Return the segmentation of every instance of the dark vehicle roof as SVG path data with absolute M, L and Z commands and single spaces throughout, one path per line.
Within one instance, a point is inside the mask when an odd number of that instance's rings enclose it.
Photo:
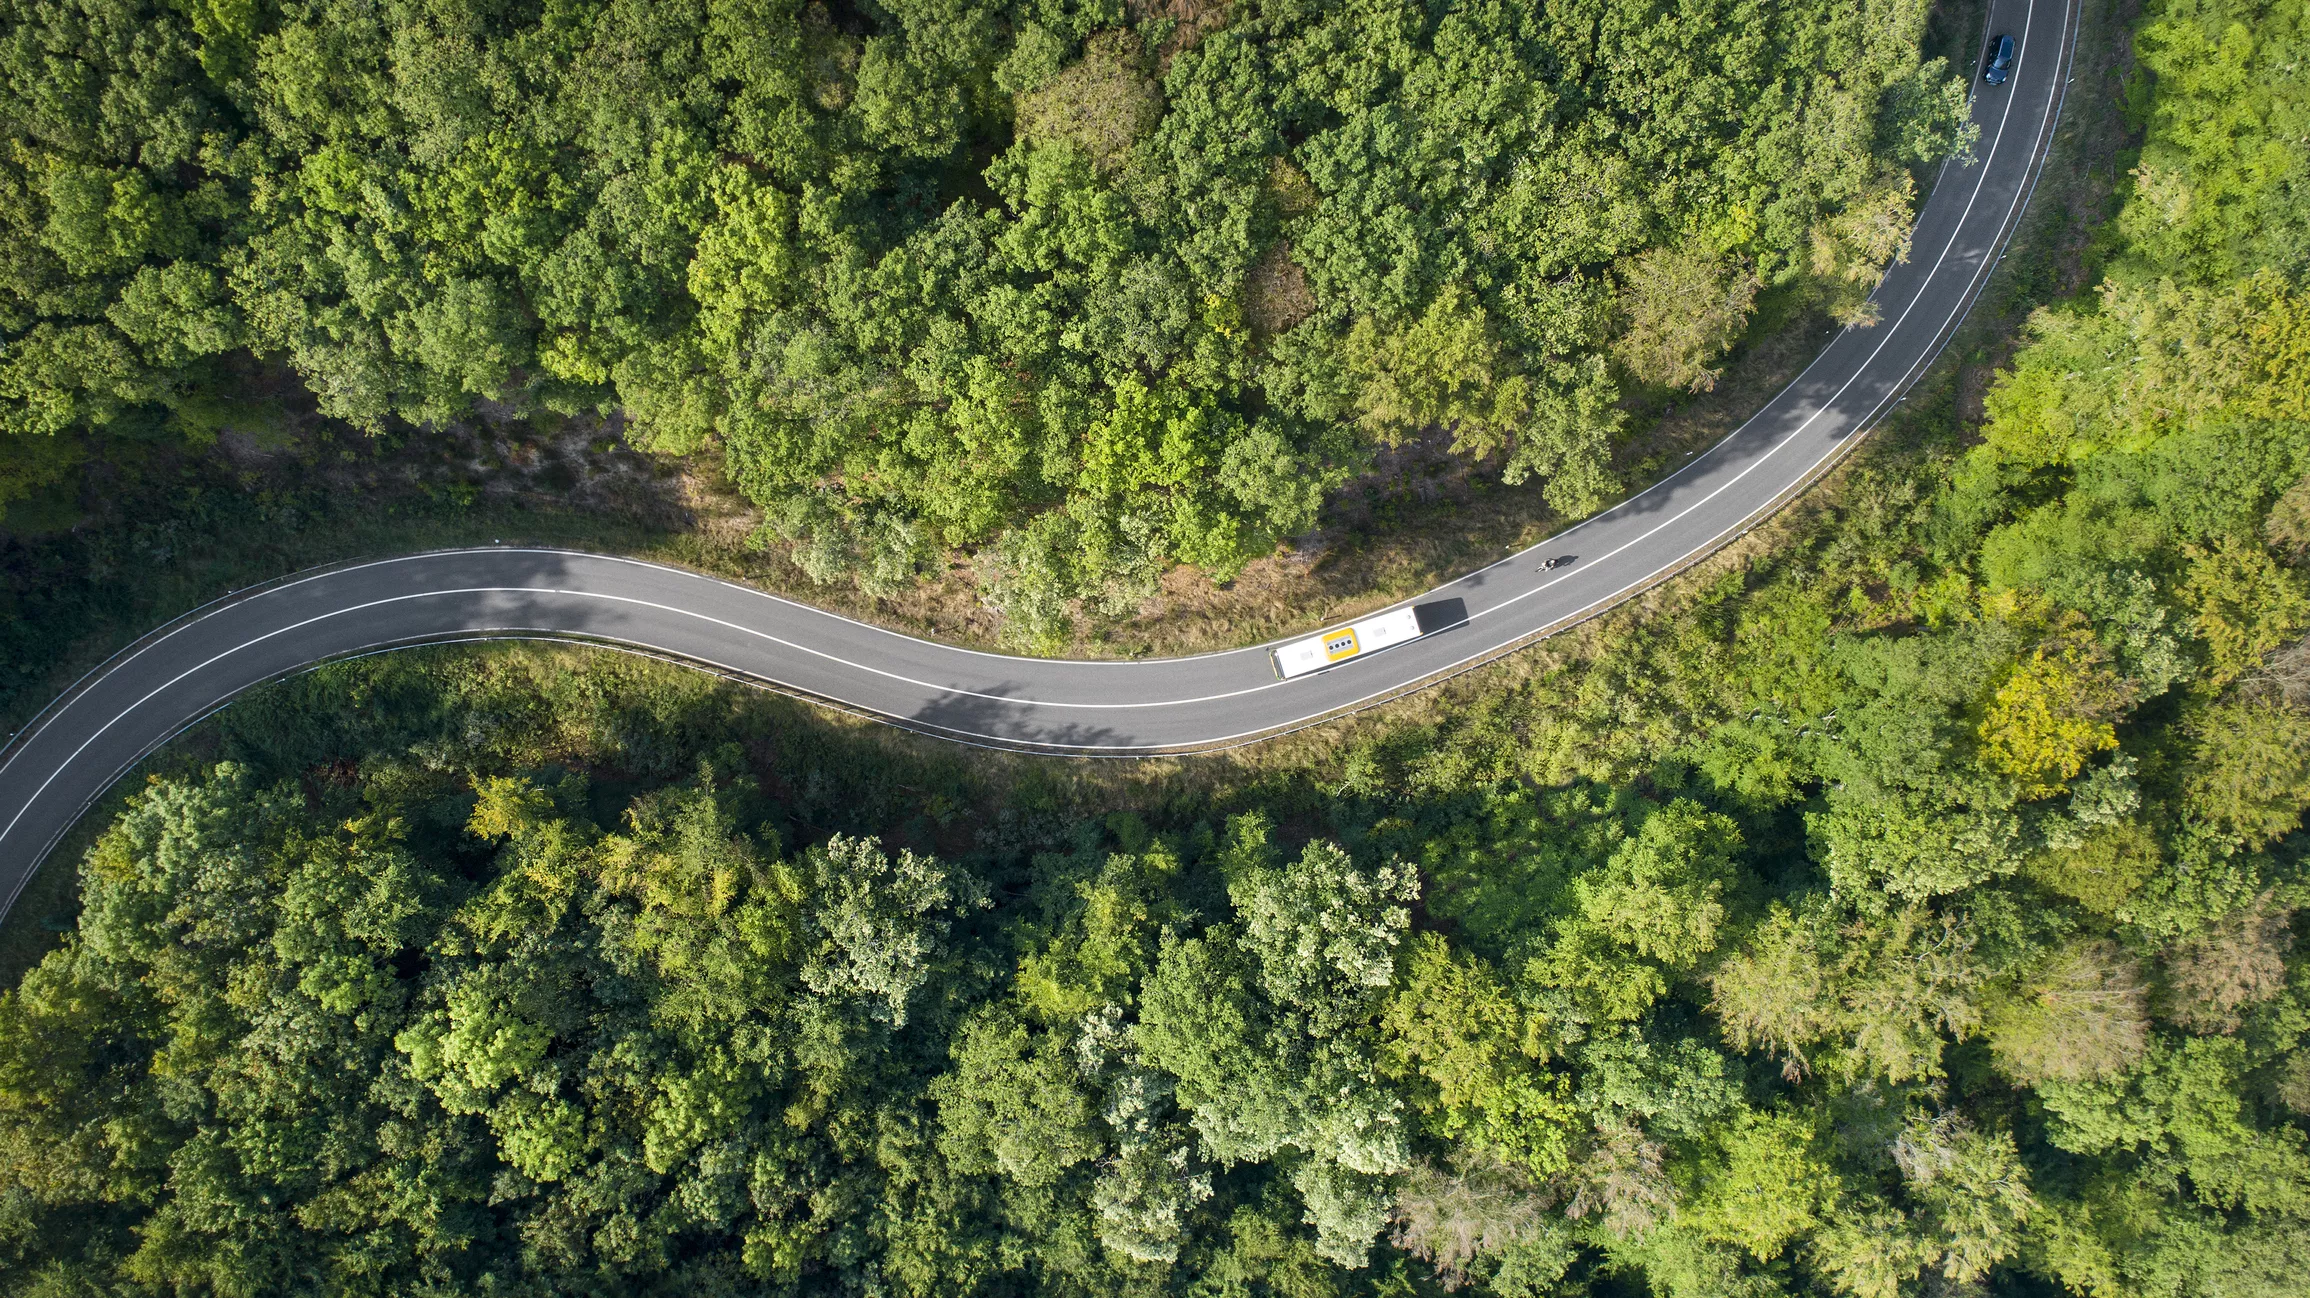
M 1995 37 L 1991 44 L 1990 56 L 1983 70 L 1983 77 L 1990 85 L 2003 85 L 2008 78 L 2015 56 L 2015 43 L 2011 34 Z

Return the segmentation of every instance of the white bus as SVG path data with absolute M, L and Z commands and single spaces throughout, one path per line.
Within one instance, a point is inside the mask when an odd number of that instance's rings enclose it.
M 1360 620 L 1277 648 L 1269 652 L 1277 678 L 1286 680 L 1321 670 L 1344 661 L 1420 637 L 1425 632 L 1418 608 L 1406 607 Z

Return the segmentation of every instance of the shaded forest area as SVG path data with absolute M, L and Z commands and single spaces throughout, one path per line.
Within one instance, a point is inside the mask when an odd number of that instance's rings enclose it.
M 2294 1295 L 2310 1258 L 2310 967 L 2301 958 L 2310 777 L 2310 269 L 2308 9 L 2298 0 L 2160 0 L 2136 32 L 2142 148 L 2117 219 L 2094 245 L 2100 288 L 2038 313 L 1975 431 L 1941 408 L 1912 411 L 1782 547 L 1695 578 L 1682 603 L 1536 680 L 1465 683 L 1429 716 L 1343 727 L 1339 743 L 1126 775 L 923 756 L 675 670 L 567 651 L 438 652 L 328 668 L 229 711 L 130 802 L 81 861 L 78 921 L 0 1007 L 0 1282 L 10 1293 L 1503 1295 Z
M 1576 516 L 1617 491 L 1608 464 L 1625 394 L 1706 388 L 1762 286 L 1807 276 L 1849 313 L 1904 244 L 1919 169 L 1966 145 L 1963 77 L 1918 53 L 1926 5 L 1692 0 L 1670 4 L 1256 0 L 796 3 L 426 3 L 74 0 L 1 5 L 0 506 L 117 449 L 266 431 L 287 370 L 324 415 L 376 430 L 490 415 L 616 413 L 635 446 L 676 455 L 712 444 L 778 544 L 816 581 L 899 591 L 958 549 L 985 555 L 984 591 L 1022 647 L 1053 647 L 1081 609 L 1104 617 L 1141 605 L 1178 561 L 1223 580 L 1313 524 L 1325 493 L 1408 439 L 1447 434 L 1458 454 Z

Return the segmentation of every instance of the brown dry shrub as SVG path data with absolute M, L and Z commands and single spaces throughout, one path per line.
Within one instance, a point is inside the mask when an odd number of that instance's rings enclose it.
M 1598 1129 L 1584 1154 L 1567 1175 L 1574 1189 L 1565 1215 L 1579 1221 L 1594 1215 L 1600 1225 L 1619 1239 L 1642 1234 L 1676 1213 L 1677 1189 L 1664 1168 L 1666 1148 L 1632 1124 L 1618 1123 Z
M 1287 331 L 1313 312 L 1317 304 L 1304 271 L 1292 256 L 1288 241 L 1278 241 L 1255 263 L 1246 277 L 1243 291 L 1245 319 L 1257 337 L 1267 340 Z
M 1272 158 L 1264 189 L 1281 216 L 1288 219 L 1314 211 L 1320 203 L 1322 196 L 1305 172 L 1284 157 Z
M 2142 1056 L 2148 1032 L 2147 989 L 2137 962 L 2114 943 L 2094 940 L 2056 955 L 2015 997 L 1990 1015 L 1985 1024 L 1993 1056 L 2005 1075 L 2030 1086 L 2049 1081 L 2085 1081 L 2112 1076 Z
M 2264 522 L 2264 534 L 2272 549 L 2291 563 L 2299 564 L 2310 557 L 2310 475 L 2306 475 L 2278 498 Z
M 2276 696 L 2297 709 L 2310 708 L 2310 637 L 2280 648 L 2267 659 L 2260 671 L 2248 679 L 2241 690 L 2252 696 Z
M 1122 166 L 1135 142 L 1153 130 L 1165 111 L 1161 92 L 1151 72 L 1144 44 L 1134 32 L 1109 30 L 1089 37 L 1081 58 L 1017 101 L 1017 131 L 1021 136 L 1042 141 L 1067 141 L 1084 150 L 1100 170 L 1110 172 Z
M 2271 1081 L 2271 1093 L 2276 1100 L 2294 1113 L 2310 1116 L 2310 1050 L 2295 1050 L 2274 1069 Z
M 2166 953 L 2162 1017 L 2195 1032 L 2232 1032 L 2239 1026 L 2239 1009 L 2274 997 L 2284 990 L 2287 975 L 2283 958 L 2292 946 L 2291 912 L 2276 905 L 2267 892 L 2250 906 L 2234 911 L 2205 931 L 2174 944 Z
M 1194 47 L 1207 35 L 1224 28 L 1232 15 L 1232 0 L 1126 0 L 1126 12 L 1134 26 L 1165 19 L 1175 20 L 1176 24 L 1157 52 L 1166 66 L 1175 54 Z
M 1494 1254 L 1539 1238 L 1545 1231 L 1556 1199 L 1514 1166 L 1462 1149 L 1449 1168 L 1421 1162 L 1398 1178 L 1395 1202 L 1391 1209 L 1395 1245 L 1431 1264 L 1447 1289 L 1456 1289 L 1469 1278 L 1469 1267 L 1479 1255 Z

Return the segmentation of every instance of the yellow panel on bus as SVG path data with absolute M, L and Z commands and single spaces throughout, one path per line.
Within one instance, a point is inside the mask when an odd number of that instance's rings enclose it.
M 1418 637 L 1422 633 L 1414 609 L 1400 608 L 1276 647 L 1269 652 L 1277 677 L 1286 679 L 1315 671 Z

